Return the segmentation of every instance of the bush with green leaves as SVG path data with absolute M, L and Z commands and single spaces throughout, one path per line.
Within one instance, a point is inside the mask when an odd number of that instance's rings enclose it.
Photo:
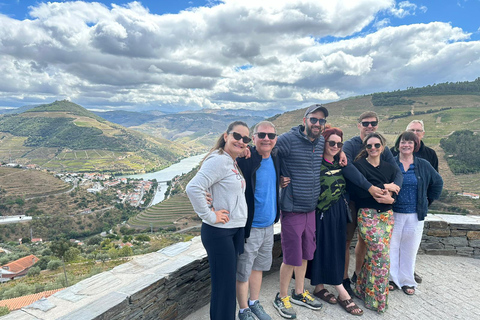
M 59 260 L 52 260 L 48 262 L 47 268 L 50 270 L 56 270 L 60 267 L 62 266 L 62 262 Z
M 35 267 L 32 267 L 28 270 L 27 275 L 27 276 L 32 277 L 39 275 L 41 271 L 41 268 L 39 267 L 33 266 Z

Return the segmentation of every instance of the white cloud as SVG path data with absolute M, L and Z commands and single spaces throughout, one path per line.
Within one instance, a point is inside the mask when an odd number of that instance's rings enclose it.
M 478 70 L 479 42 L 469 40 L 470 35 L 446 23 L 439 22 L 387 28 L 389 20 L 378 20 L 386 11 L 399 18 L 423 9 L 407 1 L 396 4 L 391 0 L 311 1 L 304 0 L 290 1 L 225 0 L 211 3 L 208 7 L 190 8 L 177 14 L 155 15 L 137 1 L 124 6 L 81 2 L 41 3 L 31 8 L 29 20 L 16 20 L 0 14 L 0 98 L 11 103 L 43 101 L 68 98 L 88 107 L 111 106 L 146 106 L 167 105 L 196 108 L 245 107 L 259 109 L 273 107 L 297 108 L 312 102 L 329 101 L 353 95 L 446 81 L 477 78 L 471 68 Z M 369 34 L 365 33 L 366 27 L 375 25 L 380 30 Z M 455 61 L 447 61 L 455 55 Z

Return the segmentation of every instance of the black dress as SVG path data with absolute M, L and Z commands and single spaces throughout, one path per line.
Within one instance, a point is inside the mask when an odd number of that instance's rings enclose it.
M 321 182 L 322 188 L 316 214 L 316 250 L 312 260 L 308 261 L 306 277 L 311 280 L 311 285 L 325 284 L 338 285 L 342 283 L 344 273 L 346 242 L 347 208 L 343 196 L 345 192 L 345 181 L 341 172 L 341 167 L 336 163 L 331 164 L 324 160 L 322 164 Z

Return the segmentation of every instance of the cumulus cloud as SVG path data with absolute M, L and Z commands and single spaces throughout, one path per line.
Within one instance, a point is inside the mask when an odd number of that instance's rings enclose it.
M 195 108 L 246 108 L 261 109 L 273 107 L 298 108 L 310 103 L 330 101 L 356 94 L 376 92 L 457 79 L 467 80 L 477 77 L 472 70 L 478 70 L 480 42 L 470 40 L 470 34 L 450 24 L 438 22 L 391 27 L 386 12 L 393 18 L 400 18 L 427 10 L 408 1 L 378 0 L 321 1 L 305 0 L 240 0 L 213 1 L 207 6 L 188 9 L 177 14 L 158 15 L 151 12 L 139 2 L 107 6 L 93 2 L 45 2 L 31 7 L 29 19 L 19 20 L 0 15 L 0 97 L 13 105 L 67 98 L 88 107 L 143 106 L 167 105 Z M 378 27 L 377 31 L 370 33 L 364 32 L 368 26 Z M 453 55 L 456 61 L 449 61 Z

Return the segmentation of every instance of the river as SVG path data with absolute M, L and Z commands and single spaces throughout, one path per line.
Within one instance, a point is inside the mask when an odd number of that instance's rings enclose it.
M 198 155 L 183 159 L 178 163 L 176 163 L 160 171 L 142 174 L 128 175 L 123 177 L 138 179 L 151 180 L 155 179 L 159 182 L 157 191 L 152 202 L 152 205 L 156 204 L 164 200 L 165 196 L 164 194 L 167 189 L 167 183 L 163 181 L 168 181 L 172 180 L 175 176 L 187 173 L 199 164 L 206 154 Z

